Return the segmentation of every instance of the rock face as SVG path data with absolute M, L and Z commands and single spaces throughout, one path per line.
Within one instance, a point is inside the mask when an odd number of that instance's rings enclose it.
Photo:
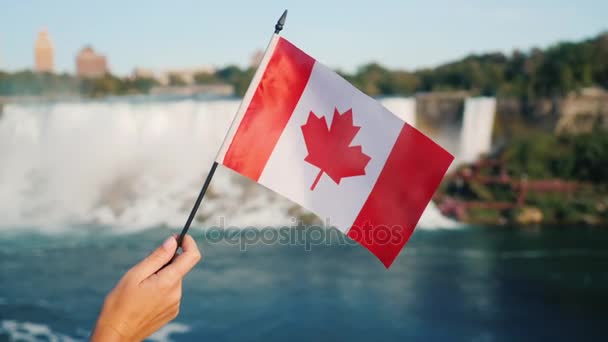
M 608 130 L 608 93 L 600 89 L 591 88 L 584 90 L 580 95 L 571 95 L 565 98 L 561 102 L 561 115 L 556 127 L 556 133 L 583 133 L 592 131 L 596 129 Z
M 608 130 L 608 92 L 600 88 L 585 88 L 578 92 L 561 97 L 537 99 L 532 101 L 524 101 L 520 99 L 511 97 L 497 97 L 496 116 L 496 123 L 494 135 L 495 142 L 507 141 L 520 135 L 523 130 L 538 130 L 546 132 L 565 133 L 585 133 L 596 129 Z M 421 93 L 416 95 L 416 115 L 417 127 L 435 139 L 441 139 L 448 136 L 443 143 L 449 143 L 458 137 L 462 123 L 464 103 L 467 98 L 474 95 L 466 92 L 456 91 L 448 92 Z
M 463 115 L 464 101 L 472 95 L 467 92 L 461 91 L 451 91 L 449 92 L 443 92 L 421 93 L 416 95 L 416 104 L 417 118 L 421 125 L 429 128 L 446 125 L 460 125 Z
M 517 223 L 523 225 L 538 224 L 543 221 L 543 215 L 540 209 L 533 207 L 523 207 L 517 214 L 515 219 Z

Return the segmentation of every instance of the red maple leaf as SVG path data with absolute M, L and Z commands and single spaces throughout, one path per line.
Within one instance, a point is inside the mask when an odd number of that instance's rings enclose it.
M 308 152 L 305 161 L 321 169 L 310 189 L 314 190 L 324 171 L 336 184 L 340 183 L 341 178 L 365 175 L 365 168 L 371 158 L 362 152 L 362 146 L 349 146 L 360 128 L 353 125 L 352 108 L 341 114 L 335 109 L 331 125 L 329 129 L 324 116 L 319 118 L 314 112 L 310 111 L 306 124 L 301 126 L 302 131 Z

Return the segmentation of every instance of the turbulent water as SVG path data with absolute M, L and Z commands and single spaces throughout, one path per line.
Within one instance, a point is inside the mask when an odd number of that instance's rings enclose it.
M 0 123 L 0 227 L 31 226 L 51 231 L 65 229 L 66 225 L 86 223 L 120 226 L 122 230 L 134 230 L 161 225 L 176 226 L 183 224 L 200 186 L 212 162 L 239 104 L 239 100 L 160 100 L 141 98 L 78 103 L 63 103 L 40 105 L 7 105 Z M 197 218 L 200 225 L 207 226 L 217 225 L 222 216 L 230 226 L 287 226 L 293 224 L 293 212 L 302 212 L 296 205 L 221 167 Z M 413 99 L 394 98 L 383 100 L 394 112 L 409 122 L 415 122 L 415 103 Z M 442 217 L 431 202 L 420 223 L 421 228 L 454 227 L 455 223 Z

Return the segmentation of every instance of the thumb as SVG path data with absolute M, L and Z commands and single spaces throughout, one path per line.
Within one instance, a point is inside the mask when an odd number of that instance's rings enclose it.
M 174 255 L 177 249 L 177 242 L 174 236 L 171 236 L 165 240 L 162 245 L 155 250 L 131 269 L 132 274 L 140 281 L 147 278 L 151 275 L 155 273 L 170 261 Z

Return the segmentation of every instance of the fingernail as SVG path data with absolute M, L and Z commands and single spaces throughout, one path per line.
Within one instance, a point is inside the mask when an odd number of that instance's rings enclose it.
M 171 252 L 175 250 L 176 239 L 172 236 L 170 236 L 164 241 L 162 245 L 164 249 Z

